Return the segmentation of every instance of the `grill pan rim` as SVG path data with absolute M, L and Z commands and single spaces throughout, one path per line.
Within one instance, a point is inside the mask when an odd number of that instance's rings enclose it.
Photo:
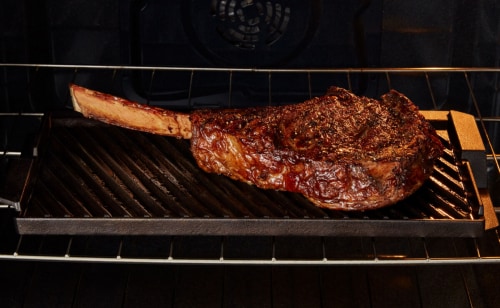
M 350 218 L 346 219 L 328 218 L 266 218 L 231 218 L 189 217 L 185 218 L 165 217 L 151 217 L 146 218 L 134 217 L 27 217 L 23 214 L 16 218 L 17 231 L 21 234 L 102 234 L 125 235 L 135 234 L 140 235 L 270 235 L 274 236 L 287 235 L 336 236 L 392 236 L 395 229 L 400 236 L 432 237 L 437 236 L 477 237 L 483 235 L 486 225 L 484 217 L 480 215 L 472 219 L 403 219 L 399 220 L 391 219 L 362 219 Z M 53 121 L 53 115 L 48 115 L 37 146 L 43 147 Z M 444 111 L 423 111 L 426 116 L 431 115 L 435 126 L 447 126 L 434 119 L 442 117 Z M 476 196 L 479 204 L 491 205 L 491 202 L 481 202 L 485 198 L 489 198 L 489 195 Z M 78 117 L 75 122 L 68 121 L 79 126 Z M 470 175 L 474 186 L 473 174 Z M 36 178 L 31 173 L 29 178 Z M 64 113 L 63 118 L 68 115 Z M 480 214 L 484 212 L 479 210 Z

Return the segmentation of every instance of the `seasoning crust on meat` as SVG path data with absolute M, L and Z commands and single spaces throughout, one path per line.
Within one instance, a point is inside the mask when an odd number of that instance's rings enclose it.
M 191 114 L 193 133 L 191 141 L 192 152 L 202 170 L 221 174 L 266 189 L 282 190 L 301 193 L 318 206 L 332 209 L 349 210 L 361 210 L 374 209 L 396 203 L 416 191 L 431 174 L 435 159 L 441 155 L 442 146 L 434 130 L 408 98 L 394 90 L 382 96 L 380 100 L 359 97 L 344 89 L 331 87 L 325 96 L 311 99 L 300 104 L 275 107 L 250 108 L 237 110 L 197 111 Z
M 188 114 L 169 111 L 159 108 L 146 106 L 71 84 L 71 92 L 75 109 L 87 116 L 108 123 L 138 130 L 181 138 L 191 139 L 191 151 L 199 167 L 208 172 L 220 174 L 263 188 L 301 193 L 319 207 L 340 210 L 370 210 L 393 204 L 414 193 L 431 174 L 435 160 L 442 154 L 443 147 L 433 128 L 418 111 L 417 107 L 405 96 L 393 90 L 382 96 L 380 100 L 357 96 L 343 88 L 331 87 L 324 96 L 311 99 L 295 105 L 246 108 L 242 109 L 198 110 Z

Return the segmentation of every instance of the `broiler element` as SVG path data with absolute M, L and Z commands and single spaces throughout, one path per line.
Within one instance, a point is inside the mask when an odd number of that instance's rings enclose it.
M 191 139 L 191 151 L 199 166 L 205 171 L 220 174 L 266 189 L 284 190 L 303 194 L 317 206 L 342 210 L 361 210 L 374 209 L 393 204 L 414 193 L 431 174 L 435 160 L 441 155 L 443 147 L 433 128 L 418 111 L 417 107 L 405 96 L 393 90 L 376 100 L 357 96 L 347 90 L 335 87 L 330 88 L 325 96 L 311 99 L 296 105 L 223 110 L 198 110 L 188 114 L 174 112 L 135 103 L 71 84 L 70 88 L 75 110 L 86 116 L 111 124 L 152 133 Z

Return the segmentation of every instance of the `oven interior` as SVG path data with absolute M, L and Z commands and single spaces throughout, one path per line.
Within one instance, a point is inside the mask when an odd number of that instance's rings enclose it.
M 110 306 L 125 306 L 141 301 L 170 306 L 197 305 L 233 306 L 244 303 L 261 306 L 324 305 L 335 302 L 341 306 L 382 306 L 386 302 L 424 306 L 454 303 L 457 307 L 488 306 L 500 301 L 495 288 L 500 270 L 500 238 L 497 219 L 500 208 L 498 152 L 500 148 L 499 134 L 500 6 L 494 1 L 467 2 L 429 1 L 425 5 L 408 1 L 222 1 L 45 1 L 5 2 L 0 5 L 2 33 L 0 37 L 0 146 L 1 260 L 3 274 L 16 277 L 0 293 L 1 297 L 19 305 L 34 306 L 42 296 L 47 303 L 93 304 L 100 292 L 115 290 L 117 295 L 106 300 Z M 297 195 L 265 191 L 197 170 L 185 142 L 103 125 L 81 117 L 72 110 L 68 88 L 70 82 L 146 104 L 182 111 L 204 108 L 224 108 L 292 104 L 323 94 L 330 85 L 342 86 L 357 94 L 375 98 L 395 88 L 415 102 L 441 135 L 448 148 L 432 180 L 411 199 L 388 209 L 366 213 L 349 213 L 319 210 Z M 49 287 L 65 285 L 59 300 Z M 43 278 L 50 271 L 54 279 Z M 379 283 L 390 286 L 385 292 Z

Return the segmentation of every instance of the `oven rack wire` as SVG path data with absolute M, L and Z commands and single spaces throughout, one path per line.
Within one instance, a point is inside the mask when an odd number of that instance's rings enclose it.
M 280 257 L 279 249 L 282 238 L 266 238 L 266 256 L 254 258 L 227 256 L 227 243 L 233 240 L 229 238 L 213 238 L 211 250 L 217 252 L 209 257 L 194 258 L 189 256 L 177 255 L 176 246 L 186 239 L 179 237 L 158 239 L 163 255 L 128 256 L 122 253 L 130 243 L 137 240 L 133 237 L 120 237 L 103 239 L 98 236 L 91 237 L 15 235 L 16 243 L 7 247 L 0 247 L 0 259 L 84 262 L 165 263 L 188 264 L 264 264 L 355 265 L 429 264 L 496 263 L 500 263 L 500 237 L 498 229 L 490 230 L 481 238 L 454 238 L 450 239 L 406 238 L 351 238 L 345 241 L 362 243 L 362 250 L 357 249 L 355 255 L 338 255 L 330 256 L 327 252 L 338 239 L 322 238 L 311 238 L 303 241 L 316 243 L 314 250 L 320 252 L 313 256 L 295 257 L 292 249 L 291 256 Z M 343 77 L 351 90 L 353 76 L 366 74 L 375 75 L 385 83 L 386 90 L 392 88 L 393 80 L 410 75 L 417 75 L 424 80 L 434 109 L 440 109 L 432 84 L 432 80 L 436 74 L 450 76 L 461 79 L 468 92 L 467 103 L 468 111 L 475 116 L 479 128 L 484 139 L 489 167 L 497 178 L 500 173 L 500 166 L 494 145 L 491 125 L 496 126 L 500 121 L 500 116 L 493 114 L 483 114 L 478 97 L 481 80 L 488 79 L 493 85 L 494 92 L 488 104 L 493 106 L 500 104 L 500 68 L 486 67 L 426 67 L 404 68 L 359 68 L 303 69 L 165 67 L 108 65 L 25 64 L 0 64 L 3 75 L 0 86 L 7 89 L 7 81 L 10 70 L 26 70 L 24 89 L 29 94 L 38 73 L 47 70 L 63 70 L 68 77 L 67 83 L 78 81 L 81 72 L 105 72 L 114 80 L 121 71 L 138 71 L 147 72 L 151 77 L 150 83 L 152 84 L 156 73 L 161 71 L 186 72 L 191 76 L 186 86 L 189 100 L 193 92 L 193 81 L 200 72 L 219 72 L 227 75 L 227 88 L 229 100 L 232 95 L 234 79 L 238 73 L 262 74 L 267 76 L 269 104 L 273 99 L 273 76 L 284 74 L 302 74 L 306 76 L 307 87 L 311 97 L 313 76 L 317 74 L 330 74 Z M 46 112 L 34 112 L 29 108 L 32 98 L 28 94 L 28 102 L 17 112 L 0 112 L 0 120 L 9 119 L 30 118 L 41 119 Z M 76 241 L 89 243 L 93 241 L 111 243 L 104 254 L 98 251 L 79 253 L 73 252 Z M 0 159 L 21 158 L 21 151 L 4 147 L 0 151 Z M 9 100 L 9 90 L 4 90 L 2 99 Z M 495 213 L 500 214 L 500 205 L 494 203 Z M 12 208 L 12 204 L 2 204 L 0 207 Z M 46 248 L 55 243 L 58 249 Z M 66 106 L 70 105 L 68 92 Z M 11 132 L 17 128 L 12 124 Z M 391 241 L 400 243 L 394 246 Z
M 114 263 L 198 264 L 213 265 L 336 265 L 447 265 L 470 264 L 500 264 L 500 238 L 498 230 L 488 231 L 484 237 L 478 238 L 341 238 L 273 237 L 265 238 L 217 237 L 204 238 L 203 243 L 191 237 L 157 237 L 153 239 L 143 237 L 49 236 L 20 235 L 9 251 L 1 251 L 0 260 L 23 260 Z M 233 250 L 235 242 L 245 244 L 250 251 Z

